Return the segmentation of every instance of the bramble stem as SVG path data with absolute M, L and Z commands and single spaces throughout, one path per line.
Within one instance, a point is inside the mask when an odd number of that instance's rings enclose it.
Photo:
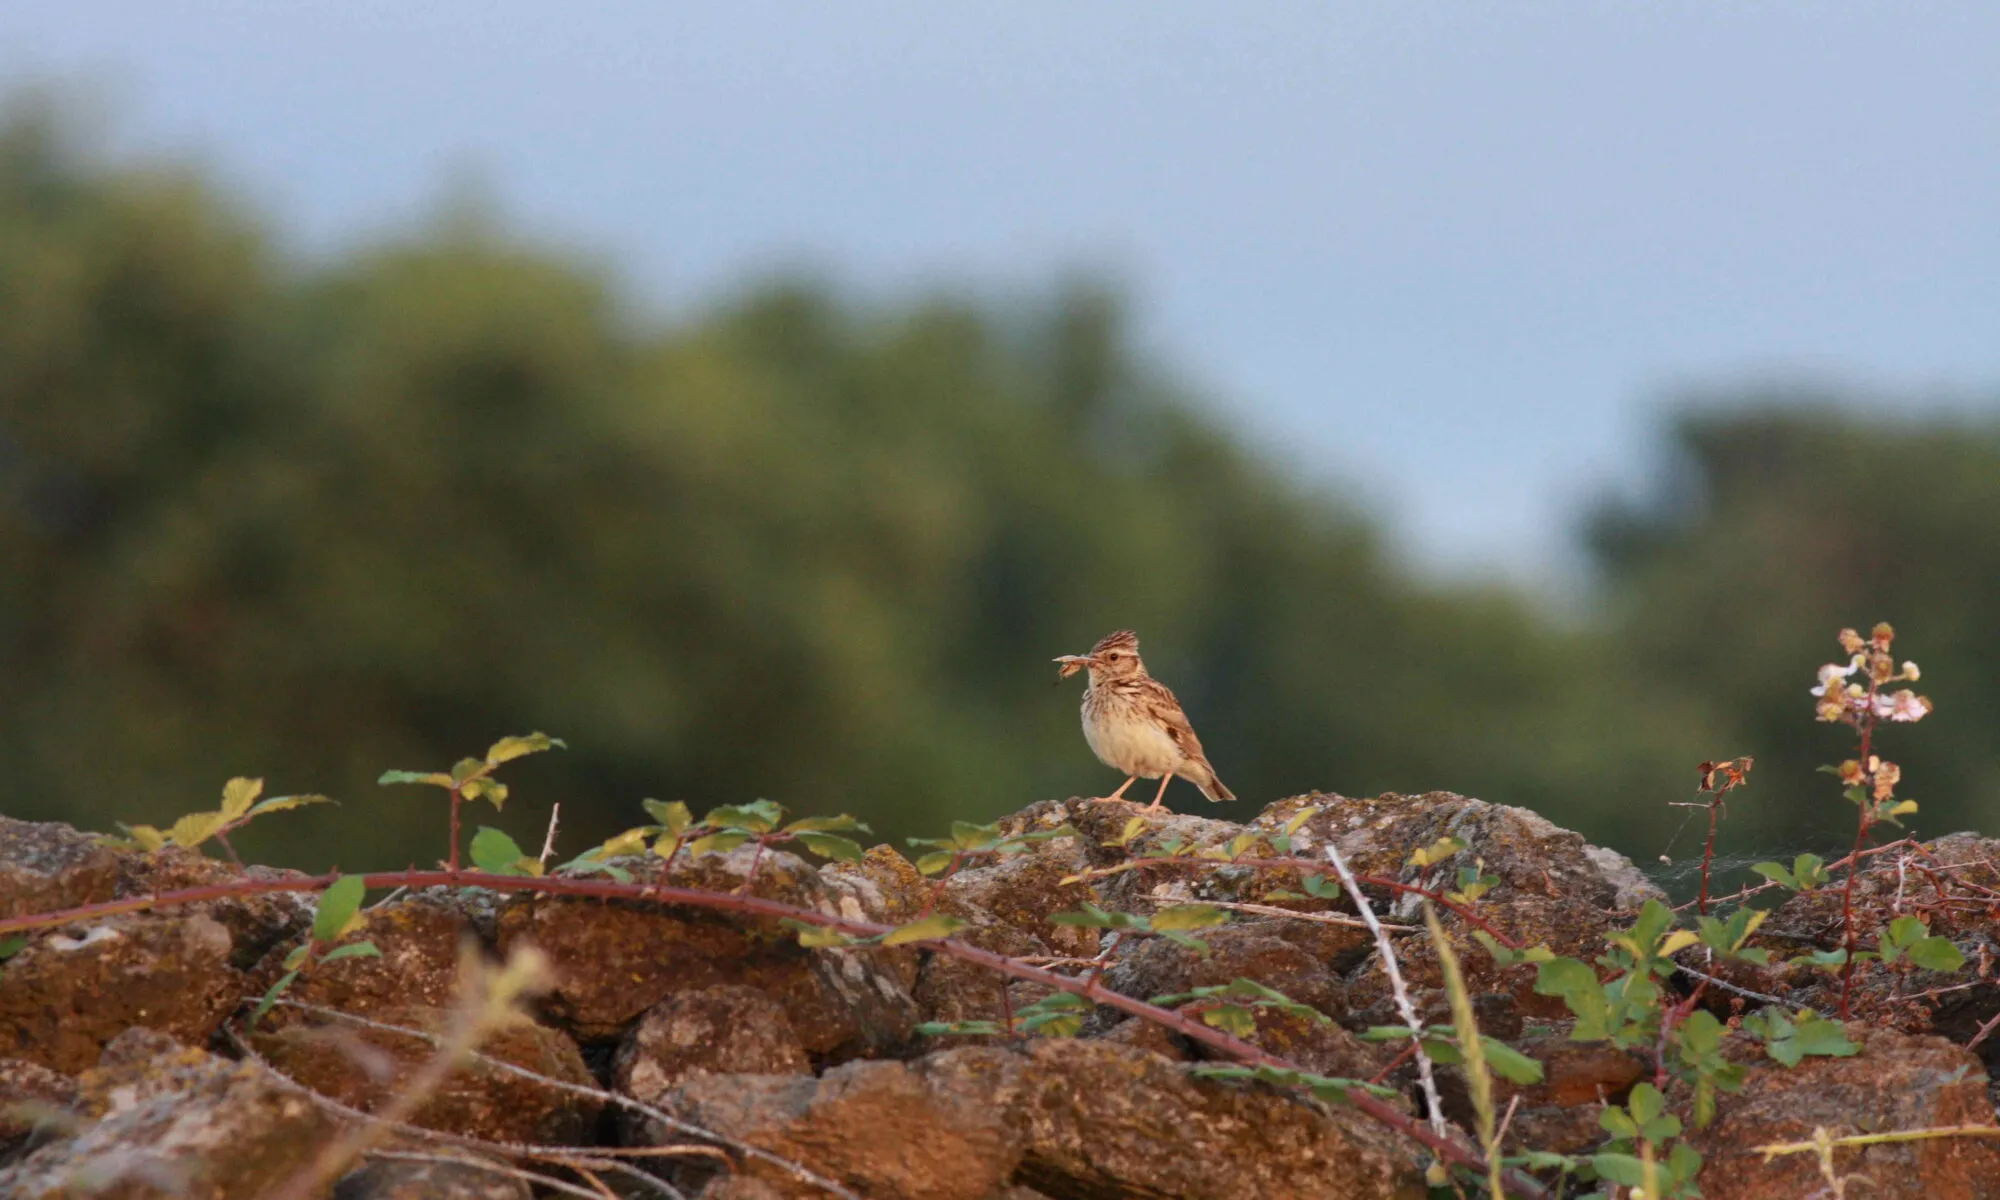
M 1861 724 L 1860 765 L 1863 776 L 1863 796 L 1860 803 L 1856 837 L 1842 894 L 1843 944 L 1846 956 L 1842 967 L 1839 1015 L 1842 1021 L 1848 1020 L 1850 1013 L 1850 991 L 1858 945 L 1853 915 L 1853 894 L 1860 867 L 1860 857 L 1872 823 L 1874 804 L 1874 773 L 1870 766 L 1872 737 L 1875 722 L 1873 701 L 1880 686 L 1873 681 L 1871 673 L 1867 710 Z

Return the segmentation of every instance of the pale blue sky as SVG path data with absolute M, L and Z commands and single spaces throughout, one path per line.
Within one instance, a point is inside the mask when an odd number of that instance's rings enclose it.
M 19 0 L 0 8 L 0 74 L 98 85 L 128 146 L 197 151 L 314 249 L 423 215 L 453 168 L 477 164 L 522 223 L 602 251 L 640 294 L 677 307 L 703 301 L 750 273 L 804 263 L 875 295 L 950 281 L 1012 295 L 1077 266 L 1111 273 L 1134 289 L 1146 338 L 1264 444 L 1379 505 L 1423 563 L 1458 570 L 1510 560 L 1523 575 L 1559 564 L 1578 504 L 1604 487 L 1646 475 L 1660 398 L 1681 384 L 1802 375 L 1882 388 L 1919 407 L 2000 391 L 2000 4 L 1563 2 L 831 4 L 342 0 L 315 3 Z

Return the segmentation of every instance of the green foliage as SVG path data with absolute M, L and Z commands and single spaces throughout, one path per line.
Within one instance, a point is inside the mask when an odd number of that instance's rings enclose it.
M 1600 1124 L 1613 1139 L 1588 1160 L 1597 1178 L 1628 1188 L 1646 1188 L 1649 1199 L 1656 1196 L 1666 1200 L 1700 1197 L 1696 1179 L 1702 1164 L 1701 1155 L 1679 1137 L 1682 1131 L 1680 1119 L 1665 1111 L 1665 1097 L 1649 1082 L 1635 1084 L 1625 1106 L 1607 1106 L 1600 1115 Z M 1672 1149 L 1662 1154 L 1661 1149 L 1672 1139 Z M 1638 1152 L 1642 1142 L 1649 1154 Z
M 470 848 L 470 859 L 479 870 L 495 874 L 540 876 L 543 872 L 543 864 L 535 857 L 524 853 L 511 836 L 498 829 L 482 826 L 475 833 Z
M 925 875 L 948 875 L 968 863 L 991 857 L 1022 853 L 1035 842 L 1076 835 L 1076 831 L 1067 824 L 1051 829 L 1012 833 L 1004 832 L 997 823 L 979 824 L 956 820 L 951 823 L 951 836 L 942 839 L 908 838 L 906 842 L 913 847 L 933 847 L 930 851 L 920 856 L 914 865 Z
M 347 958 L 381 956 L 373 941 L 334 944 L 360 927 L 364 920 L 360 912 L 366 889 L 364 878 L 355 874 L 339 878 L 321 893 L 313 925 L 306 939 L 288 953 L 282 964 L 285 972 L 265 991 L 248 1019 L 252 1026 L 269 1012 L 283 994 L 307 970 Z
M 1198 1078 L 1242 1082 L 1259 1082 L 1279 1087 L 1296 1088 L 1311 1092 L 1316 1098 L 1330 1102 L 1344 1102 L 1352 1091 L 1360 1091 L 1380 1099 L 1393 1100 L 1400 1099 L 1402 1094 L 1396 1089 L 1357 1079 L 1323 1076 L 1300 1070 L 1261 1065 L 1251 1066 L 1216 1064 L 1200 1064 L 1190 1068 L 1189 1073 Z
M 902 925 L 882 936 L 881 945 L 894 946 L 946 937 L 967 925 L 965 920 L 946 914 L 935 914 Z
M 1080 910 L 1052 915 L 1049 920 L 1055 924 L 1157 935 L 1206 955 L 1210 949 L 1206 942 L 1194 936 L 1191 931 L 1227 924 L 1230 913 L 1212 905 L 1196 903 L 1162 908 L 1150 917 L 1137 914 L 1108 911 L 1086 902 Z
M 1790 891 L 1807 891 L 1825 884 L 1831 880 L 1821 857 L 1810 853 L 1799 854 L 1790 869 L 1777 862 L 1759 862 L 1750 869 Z
M 1793 1017 L 1788 1017 L 1781 1009 L 1770 1007 L 1744 1018 L 1742 1025 L 1744 1031 L 1764 1041 L 1768 1056 L 1788 1067 L 1795 1066 L 1806 1056 L 1848 1057 L 1859 1053 L 1860 1047 L 1848 1039 L 1841 1023 L 1827 1019 L 1811 1009 L 1802 1009 Z
M 1496 1075 L 1516 1084 L 1529 1085 L 1541 1082 L 1543 1075 L 1542 1065 L 1531 1057 L 1486 1034 L 1480 1033 L 1479 1043 L 1487 1065 Z M 1464 1057 L 1454 1025 L 1425 1026 L 1422 1039 L 1425 1052 L 1436 1062 L 1447 1065 L 1463 1065 Z M 1407 1040 L 1414 1035 L 1410 1026 L 1372 1026 L 1360 1036 L 1365 1041 Z
M 1927 926 L 1918 917 L 1906 915 L 1894 919 L 1879 932 L 1878 939 L 1880 959 L 1886 965 L 1893 965 L 1906 957 L 1910 964 L 1924 970 L 1948 972 L 1957 970 L 1965 964 L 1964 956 L 1949 939 L 1929 935 Z
M 263 787 L 263 780 L 237 777 L 225 784 L 220 809 L 186 814 L 165 832 L 149 825 L 118 825 L 126 836 L 122 838 L 100 836 L 97 841 L 113 848 L 155 851 L 169 845 L 193 849 L 212 838 L 225 837 L 259 815 L 312 805 L 336 803 L 327 797 L 318 795 L 297 795 L 272 797 L 257 801 Z
M 1316 1024 L 1331 1024 L 1331 1019 L 1311 1006 L 1292 1000 L 1286 995 L 1255 980 L 1239 978 L 1226 985 L 1199 987 L 1186 992 L 1152 998 L 1151 1004 L 1169 1008 L 1193 1002 L 1203 1023 L 1240 1038 L 1250 1037 L 1256 1030 L 1256 1011 L 1261 1010 L 1277 1011 Z

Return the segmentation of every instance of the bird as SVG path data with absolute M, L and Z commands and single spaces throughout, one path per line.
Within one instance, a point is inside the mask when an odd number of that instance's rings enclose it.
M 1124 784 L 1102 802 L 1137 803 L 1124 800 L 1124 793 L 1138 778 L 1160 779 L 1160 787 L 1149 809 L 1160 809 L 1168 782 L 1177 775 L 1196 785 L 1210 802 L 1222 803 L 1237 799 L 1219 779 L 1178 700 L 1169 688 L 1149 675 L 1139 655 L 1139 638 L 1131 630 L 1118 630 L 1099 640 L 1086 655 L 1063 655 L 1052 660 L 1060 664 L 1059 680 L 1087 669 L 1089 676 L 1081 707 L 1083 732 L 1091 749 L 1103 763 L 1129 775 Z

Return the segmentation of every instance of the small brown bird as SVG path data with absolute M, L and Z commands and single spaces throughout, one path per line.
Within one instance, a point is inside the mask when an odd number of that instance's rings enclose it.
M 1087 668 L 1090 680 L 1082 701 L 1082 725 L 1088 744 L 1101 761 L 1129 776 L 1117 791 L 1101 800 L 1122 802 L 1124 793 L 1138 777 L 1162 780 L 1150 809 L 1160 809 L 1167 783 L 1177 775 L 1196 785 L 1208 800 L 1220 803 L 1237 799 L 1218 778 L 1177 699 L 1167 687 L 1149 675 L 1138 653 L 1138 637 L 1127 629 L 1104 636 L 1087 655 L 1063 655 L 1054 660 L 1062 665 L 1059 678 L 1065 678 Z

